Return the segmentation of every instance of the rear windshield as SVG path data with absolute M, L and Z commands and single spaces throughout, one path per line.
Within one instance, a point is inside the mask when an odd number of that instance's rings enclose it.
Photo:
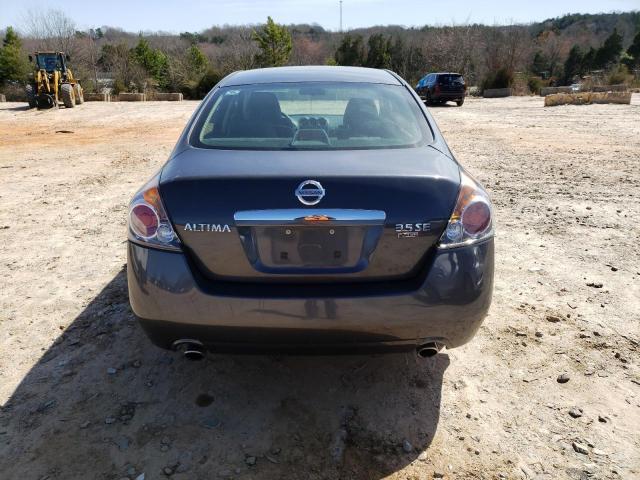
M 202 148 L 272 150 L 320 149 L 324 150 L 349 149 L 367 149 L 413 147 L 429 143 L 433 140 L 428 124 L 415 100 L 403 86 L 361 83 L 338 83 L 306 82 L 307 83 L 259 84 L 219 88 L 208 100 L 194 128 L 191 138 L 192 145 Z
M 442 85 L 464 85 L 464 80 L 462 75 L 456 74 L 439 74 L 438 77 L 438 83 Z

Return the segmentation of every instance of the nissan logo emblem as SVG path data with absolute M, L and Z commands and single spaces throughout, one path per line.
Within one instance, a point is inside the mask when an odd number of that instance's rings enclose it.
M 305 180 L 299 185 L 295 191 L 296 196 L 300 202 L 306 205 L 314 205 L 318 204 L 325 195 L 325 191 L 321 184 L 317 181 L 313 180 Z

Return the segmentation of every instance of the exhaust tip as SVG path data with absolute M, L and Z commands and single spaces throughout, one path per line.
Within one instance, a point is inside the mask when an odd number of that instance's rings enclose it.
M 417 355 L 421 358 L 430 358 L 438 354 L 442 349 L 443 345 L 435 342 L 431 342 L 420 346 L 416 348 Z
M 177 351 L 182 353 L 185 358 L 191 361 L 197 361 L 202 360 L 205 356 L 205 350 L 203 345 L 200 341 L 192 339 L 183 339 L 175 341 L 172 345 L 173 349 Z
M 185 358 L 191 361 L 198 361 L 203 359 L 204 357 L 204 352 L 200 349 L 188 349 L 183 352 L 184 359 Z

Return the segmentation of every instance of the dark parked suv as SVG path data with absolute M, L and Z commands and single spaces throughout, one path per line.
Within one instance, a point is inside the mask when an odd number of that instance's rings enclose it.
M 455 101 L 458 106 L 462 106 L 464 101 L 466 86 L 462 75 L 457 73 L 431 73 L 422 78 L 416 86 L 416 91 L 420 97 L 424 98 L 425 102 L 429 105 L 446 103 L 448 101 Z

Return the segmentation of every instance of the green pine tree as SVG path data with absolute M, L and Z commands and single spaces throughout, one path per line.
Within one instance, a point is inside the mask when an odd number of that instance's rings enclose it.
M 585 73 L 595 68 L 595 62 L 597 51 L 594 47 L 590 47 L 588 51 L 584 55 L 582 59 L 581 71 Z
M 12 81 L 23 82 L 27 80 L 30 70 L 30 66 L 26 56 L 22 50 L 22 44 L 18 35 L 12 27 L 8 27 L 0 49 L 0 84 L 5 84 Z
M 158 84 L 162 89 L 166 84 L 167 80 L 168 58 L 162 51 L 152 48 L 147 40 L 140 38 L 138 43 L 132 51 L 133 58 L 136 62 L 145 69 L 148 73 Z
M 636 68 L 640 67 L 640 29 L 635 36 L 632 43 L 627 50 L 624 62 L 630 69 Z
M 564 79 L 567 84 L 572 82 L 573 77 L 582 73 L 583 63 L 584 57 L 579 46 L 575 44 L 571 49 L 569 53 L 568 57 L 564 65 Z
M 351 66 L 363 66 L 365 59 L 364 45 L 362 36 L 358 35 L 353 37 L 349 34 L 346 34 L 343 38 L 335 53 L 334 57 L 336 65 Z
M 198 77 L 202 76 L 206 72 L 209 65 L 209 62 L 207 58 L 198 47 L 196 44 L 192 44 L 190 48 L 187 51 L 187 62 L 189 70 L 189 75 L 192 77 Z
M 386 37 L 382 34 L 374 34 L 369 38 L 368 43 L 369 50 L 365 64 L 368 67 L 390 69 L 391 67 L 391 39 Z
M 615 28 L 611 35 L 606 39 L 604 43 L 597 51 L 595 57 L 595 68 L 605 68 L 609 65 L 618 62 L 621 53 L 623 49 L 622 37 Z
M 548 69 L 549 62 L 547 58 L 542 51 L 536 51 L 533 59 L 531 67 L 531 71 L 537 75 L 541 76 L 545 74 L 545 72 L 549 72 L 549 67 Z
M 253 40 L 257 42 L 260 52 L 255 57 L 256 63 L 262 67 L 269 67 L 282 66 L 288 63 L 293 46 L 291 34 L 285 26 L 275 23 L 269 15 L 266 24 L 258 31 L 254 30 L 252 36 Z

